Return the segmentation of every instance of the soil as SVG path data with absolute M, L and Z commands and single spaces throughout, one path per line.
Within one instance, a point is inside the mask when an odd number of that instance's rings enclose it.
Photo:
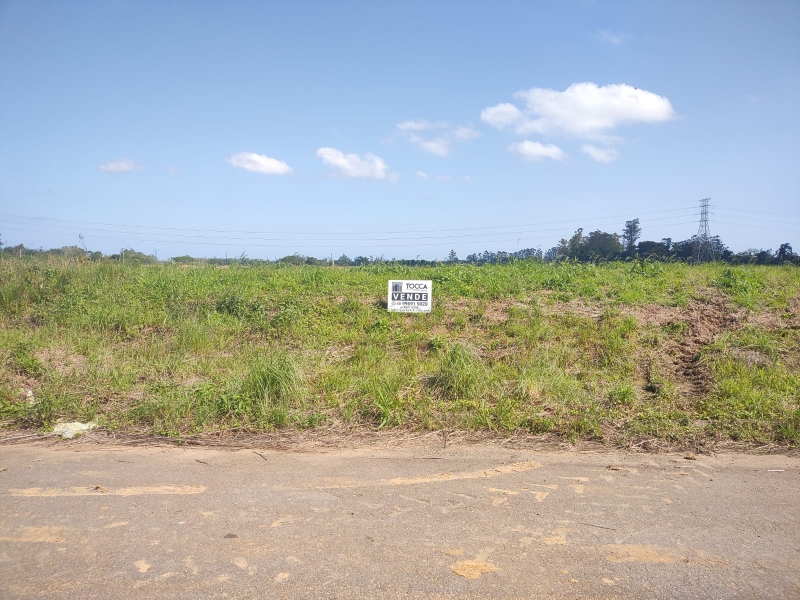
M 699 359 L 702 348 L 714 342 L 719 335 L 725 332 L 740 330 L 747 325 L 755 325 L 771 329 L 800 328 L 800 296 L 790 300 L 790 309 L 783 314 L 771 311 L 751 313 L 734 305 L 720 292 L 710 289 L 701 289 L 702 299 L 691 299 L 686 307 L 674 307 L 658 305 L 645 305 L 632 307 L 615 305 L 623 316 L 633 316 L 640 325 L 659 327 L 673 325 L 686 327 L 682 335 L 670 342 L 666 348 L 650 357 L 664 376 L 669 378 L 687 400 L 693 400 L 707 393 L 711 385 L 711 375 L 707 366 Z M 555 315 L 571 314 L 597 320 L 603 317 L 609 305 L 574 300 L 569 302 L 539 302 L 544 314 Z M 493 325 L 508 320 L 510 308 L 527 306 L 515 300 L 489 301 L 482 305 L 483 319 Z M 742 359 L 749 364 L 768 364 L 770 358 L 759 352 L 742 350 Z M 466 300 L 457 300 L 447 307 L 461 310 L 473 308 Z M 649 383 L 643 379 L 644 386 Z

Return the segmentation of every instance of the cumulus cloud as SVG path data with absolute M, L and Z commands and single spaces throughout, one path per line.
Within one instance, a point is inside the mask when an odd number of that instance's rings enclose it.
M 668 98 L 624 84 L 601 86 L 588 82 L 572 84 L 563 92 L 550 89 L 536 88 L 517 92 L 514 97 L 525 102 L 522 111 L 513 105 L 505 103 L 484 109 L 481 114 L 482 120 L 499 129 L 511 128 L 520 135 L 535 133 L 551 136 L 561 136 L 588 139 L 606 139 L 610 131 L 621 125 L 636 123 L 654 123 L 666 121 L 677 116 Z
M 426 180 L 428 179 L 428 175 L 426 172 L 422 171 L 416 171 L 415 175 L 419 178 Z
M 533 88 L 515 93 L 514 98 L 521 101 L 522 107 L 509 103 L 502 103 L 485 108 L 481 113 L 481 120 L 498 129 L 508 129 L 521 136 L 537 134 L 545 137 L 575 139 L 611 144 L 621 140 L 612 133 L 617 128 L 624 125 L 642 123 L 657 123 L 676 118 L 676 112 L 667 98 L 626 84 L 614 84 L 602 86 L 589 82 L 572 84 L 564 91 L 542 88 Z M 618 156 L 616 150 L 609 148 L 603 151 L 609 162 Z
M 255 153 L 241 152 L 226 159 L 228 163 L 235 167 L 241 168 L 250 171 L 264 174 L 281 175 L 291 174 L 294 170 L 286 163 L 277 159 Z
M 588 154 L 592 159 L 605 164 L 612 162 L 620 156 L 616 149 L 610 147 L 604 149 L 588 144 L 582 145 L 582 152 Z
M 131 159 L 124 158 L 115 161 L 99 165 L 99 170 L 104 172 L 115 173 L 123 173 L 127 172 L 138 171 L 142 169 L 142 166 Z
M 358 178 L 372 178 L 380 180 L 386 179 L 390 175 L 388 167 L 384 161 L 379 157 L 373 154 L 366 154 L 362 157 L 356 154 L 345 154 L 338 149 L 327 147 L 323 147 L 316 150 L 316 155 L 322 159 L 323 163 L 339 170 L 341 174 L 347 177 Z
M 517 125 L 524 121 L 526 117 L 515 105 L 508 103 L 499 103 L 501 104 L 486 108 L 481 111 L 481 120 L 499 129 L 504 129 L 513 125 Z
M 444 182 L 448 182 L 452 180 L 452 176 L 450 175 L 437 175 L 437 180 Z
M 173 166 L 167 166 L 166 169 L 168 173 L 174 176 L 180 175 L 178 169 Z
M 513 144 L 508 148 L 512 152 L 518 153 L 524 160 L 536 162 L 542 161 L 545 157 L 555 160 L 562 160 L 568 156 L 562 149 L 555 145 L 549 144 L 546 145 L 536 141 L 523 140 L 525 141 Z
M 424 151 L 435 155 L 445 157 L 451 154 L 455 143 L 466 142 L 481 137 L 481 133 L 469 126 L 452 126 L 446 122 L 430 122 L 423 119 L 418 120 L 409 120 L 398 124 L 397 129 L 400 134 Z M 434 137 L 422 137 L 421 132 L 427 132 Z

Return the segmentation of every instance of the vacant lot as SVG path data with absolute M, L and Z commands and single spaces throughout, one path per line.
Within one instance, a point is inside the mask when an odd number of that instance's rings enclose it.
M 182 267 L 8 260 L 0 260 L 0 418 L 4 428 L 50 428 L 57 420 L 96 420 L 104 429 L 184 436 L 294 428 L 402 427 L 423 430 L 479 430 L 560 436 L 568 440 L 601 440 L 610 444 L 697 446 L 728 440 L 796 446 L 800 440 L 800 269 L 794 267 L 740 267 L 629 262 L 604 265 L 525 263 L 491 266 L 460 265 L 418 268 L 388 265 L 353 268 L 287 267 Z M 427 315 L 387 314 L 385 307 L 386 281 L 392 277 L 434 280 L 434 313 Z

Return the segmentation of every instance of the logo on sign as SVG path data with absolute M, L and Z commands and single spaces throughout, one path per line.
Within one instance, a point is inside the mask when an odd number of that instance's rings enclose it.
M 402 283 L 404 282 L 400 282 L 394 281 L 396 282 L 392 282 L 392 292 L 394 293 L 398 293 L 402 292 Z

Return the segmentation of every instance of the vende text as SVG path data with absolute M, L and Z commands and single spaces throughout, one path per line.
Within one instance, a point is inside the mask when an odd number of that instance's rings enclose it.
M 392 293 L 392 301 L 421 301 L 428 302 L 428 293 Z

